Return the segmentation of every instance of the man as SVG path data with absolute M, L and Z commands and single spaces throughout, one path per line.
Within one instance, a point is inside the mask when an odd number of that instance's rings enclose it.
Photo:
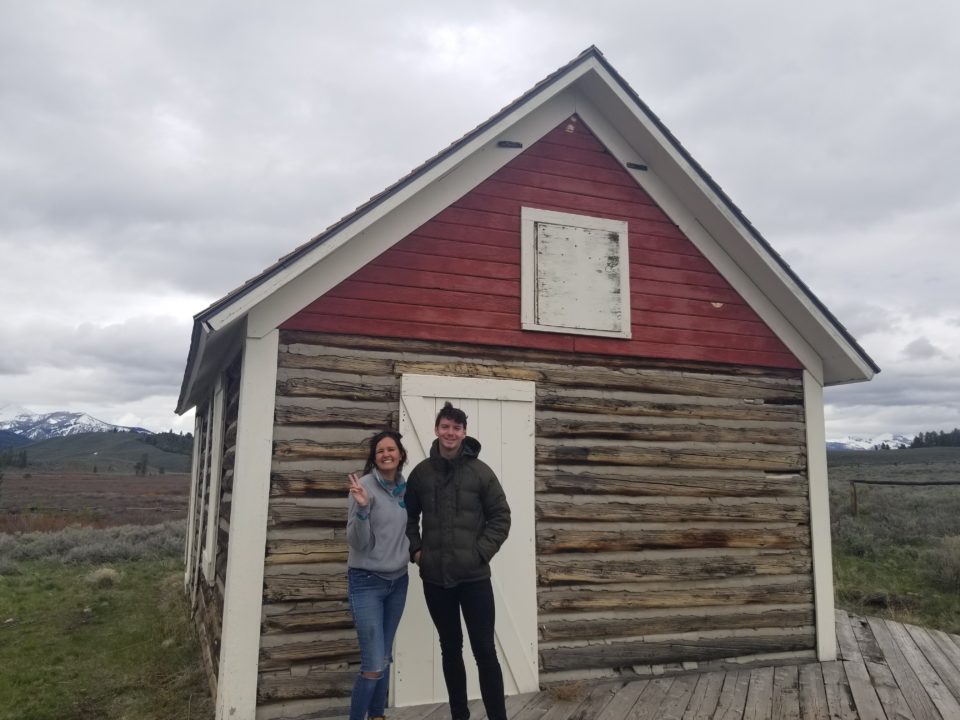
M 436 417 L 434 440 L 429 458 L 419 463 L 409 475 L 405 497 L 408 513 L 407 533 L 412 561 L 419 565 L 427 607 L 438 633 L 442 656 L 442 666 L 449 699 L 452 720 L 469 720 L 460 616 L 462 612 L 477 665 L 482 698 L 489 720 L 507 720 L 502 673 L 496 652 L 494 637 L 495 610 L 489 563 L 506 539 L 510 528 L 510 511 L 505 494 L 494 472 L 478 458 L 481 443 L 466 435 L 467 415 L 447 401 Z

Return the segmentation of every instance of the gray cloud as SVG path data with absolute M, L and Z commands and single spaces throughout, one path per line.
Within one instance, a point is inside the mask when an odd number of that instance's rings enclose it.
M 882 420 L 885 430 L 911 425 L 942 405 L 944 422 L 951 418 L 960 335 L 955 233 L 960 224 L 960 179 L 947 159 L 960 154 L 960 95 L 951 91 L 960 51 L 954 37 L 960 5 L 930 2 L 920 14 L 893 2 L 807 3 L 789 9 L 755 0 L 730 6 L 642 6 L 625 2 L 522 4 L 511 2 L 380 5 L 291 2 L 276 6 L 242 0 L 229 5 L 209 0 L 138 5 L 113 0 L 64 3 L 38 0 L 6 7 L 0 30 L 0 305 L 9 309 L 0 320 L 0 401 L 79 407 L 166 426 L 185 362 L 191 315 L 311 237 L 484 119 L 594 42 L 885 370 L 873 383 L 828 391 L 830 429 L 849 433 Z
M 917 338 L 906 345 L 903 349 L 903 355 L 910 359 L 921 360 L 944 356 L 944 352 L 933 344 L 928 338 Z

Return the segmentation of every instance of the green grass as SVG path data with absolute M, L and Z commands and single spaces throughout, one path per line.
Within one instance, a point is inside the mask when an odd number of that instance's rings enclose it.
M 22 561 L 0 578 L 0 693 L 0 720 L 48 720 L 212 718 L 211 704 L 183 591 L 181 562 L 174 559 L 151 559 L 109 564 L 119 575 L 93 583 L 91 576 L 101 565 L 69 565 L 48 561 Z
M 858 486 L 858 513 L 852 511 L 850 480 L 865 479 L 904 482 L 960 479 L 960 448 L 934 448 L 911 450 L 828 453 L 835 589 L 837 606 L 858 614 L 880 616 L 960 634 L 960 554 L 956 550 L 960 543 L 960 486 Z
M 923 561 L 917 552 L 907 549 L 891 551 L 879 558 L 862 558 L 841 553 L 834 556 L 835 589 L 838 606 L 860 615 L 874 615 L 960 634 L 960 597 L 954 592 L 945 591 L 932 584 L 924 569 Z

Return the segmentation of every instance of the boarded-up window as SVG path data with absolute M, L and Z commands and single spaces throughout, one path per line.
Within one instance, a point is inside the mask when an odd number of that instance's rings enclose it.
M 522 321 L 524 329 L 630 338 L 629 271 L 626 222 L 527 208 L 522 208 Z

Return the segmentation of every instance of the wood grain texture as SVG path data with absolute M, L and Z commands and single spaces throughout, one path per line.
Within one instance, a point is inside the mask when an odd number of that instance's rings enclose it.
M 590 640 L 596 638 L 610 638 L 717 630 L 796 627 L 811 625 L 813 621 L 813 614 L 811 609 L 777 609 L 763 612 L 681 614 L 662 616 L 649 616 L 623 613 L 601 617 L 574 619 L 555 619 L 549 616 L 541 616 L 539 626 L 541 641 L 576 640 Z
M 629 640 L 572 646 L 563 646 L 551 644 L 542 645 L 540 651 L 541 668 L 546 671 L 608 666 L 621 667 L 628 665 L 661 664 L 679 662 L 698 662 L 727 657 L 747 656 L 762 653 L 802 650 L 813 647 L 813 628 L 808 632 L 767 636 L 760 635 L 734 636 L 719 638 L 686 638 L 682 640 L 662 641 L 635 641 Z

